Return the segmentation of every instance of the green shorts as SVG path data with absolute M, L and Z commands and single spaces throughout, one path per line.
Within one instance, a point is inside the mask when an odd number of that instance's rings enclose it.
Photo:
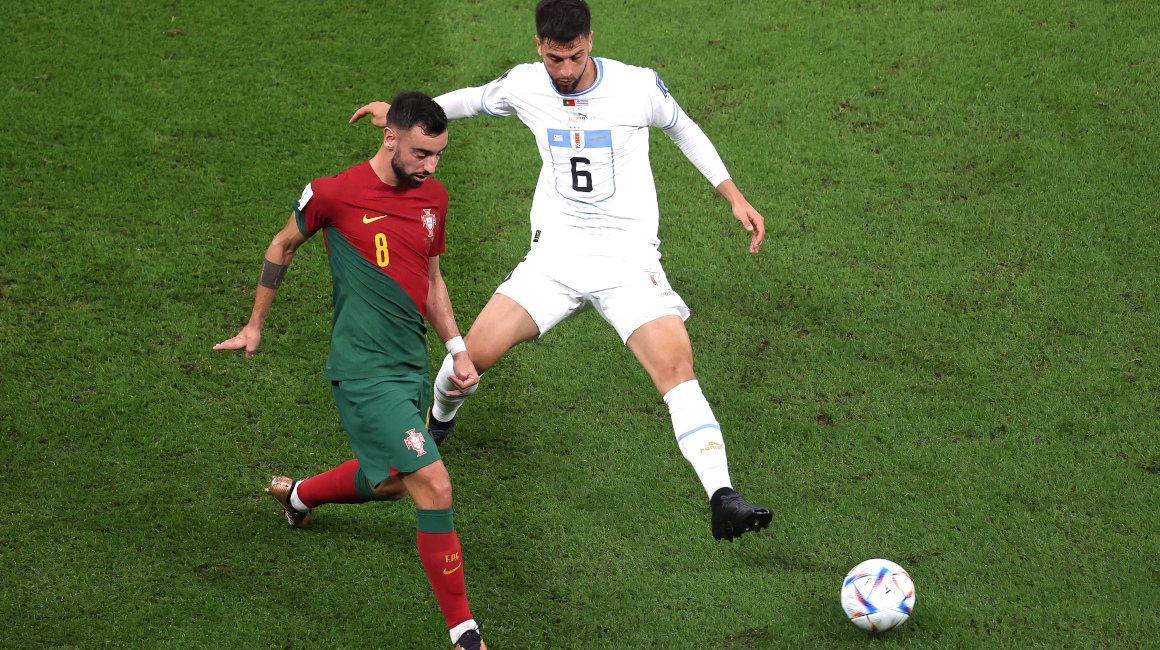
M 423 375 L 404 375 L 331 382 L 336 406 L 353 451 L 367 480 L 374 485 L 397 473 L 411 473 L 441 459 L 438 449 L 426 428 L 426 419 L 432 396 L 432 383 Z

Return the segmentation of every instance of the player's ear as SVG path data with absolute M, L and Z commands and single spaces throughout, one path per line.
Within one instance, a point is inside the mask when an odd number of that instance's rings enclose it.
M 535 36 L 536 46 L 537 52 L 539 56 L 543 57 L 543 44 L 539 36 L 537 35 Z
M 395 132 L 391 127 L 388 126 L 384 128 L 384 136 L 383 145 L 389 150 L 393 150 L 397 143 L 397 138 Z

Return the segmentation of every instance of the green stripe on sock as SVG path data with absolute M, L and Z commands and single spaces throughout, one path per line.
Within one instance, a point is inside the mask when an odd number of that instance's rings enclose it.
M 440 534 L 454 532 L 452 508 L 447 509 L 417 509 L 417 527 L 420 532 L 431 534 Z
M 369 481 L 363 471 L 361 465 L 357 470 L 354 479 L 354 487 L 359 496 L 369 501 L 386 501 L 388 499 L 377 496 L 373 491 Z

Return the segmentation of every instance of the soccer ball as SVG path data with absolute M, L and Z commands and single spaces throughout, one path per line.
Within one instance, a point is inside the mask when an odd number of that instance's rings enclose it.
M 897 627 L 905 622 L 913 611 L 915 599 L 915 590 L 911 578 L 903 568 L 891 561 L 880 559 L 871 559 L 858 564 L 846 576 L 841 589 L 841 604 L 849 620 L 862 629 L 877 632 L 883 632 Z

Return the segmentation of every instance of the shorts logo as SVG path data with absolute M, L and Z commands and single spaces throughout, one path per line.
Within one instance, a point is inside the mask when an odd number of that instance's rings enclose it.
M 724 449 L 723 445 L 715 441 L 710 441 L 705 447 L 700 450 L 700 453 L 703 453 L 707 451 L 718 450 L 722 450 Z
M 434 238 L 434 229 L 436 225 L 436 216 L 433 214 L 431 209 L 424 209 L 424 213 L 421 217 L 422 223 L 427 230 L 428 238 Z
M 425 442 L 424 437 L 413 428 L 406 433 L 405 443 L 408 448 L 417 452 L 417 458 L 428 453 L 423 449 Z

